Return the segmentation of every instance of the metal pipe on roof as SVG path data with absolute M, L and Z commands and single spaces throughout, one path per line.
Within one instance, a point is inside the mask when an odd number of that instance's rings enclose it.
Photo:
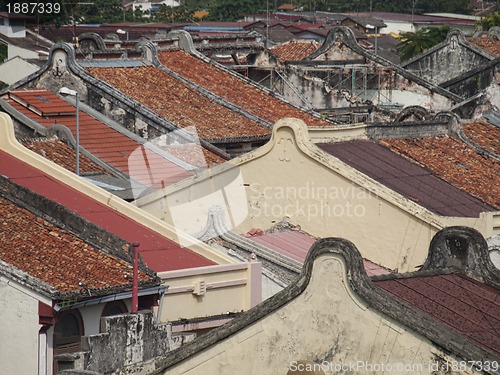
M 132 311 L 130 311 L 134 314 L 138 314 L 138 247 L 141 245 L 137 242 L 134 242 L 132 245 L 134 249 L 134 254 L 133 275 L 132 300 Z
M 76 100 L 76 138 L 75 136 L 76 142 L 76 173 L 78 177 L 80 175 L 79 156 L 80 152 L 79 129 L 79 103 L 78 92 L 74 90 L 70 89 L 66 87 L 62 87 L 59 91 L 59 94 L 64 95 L 74 96 Z

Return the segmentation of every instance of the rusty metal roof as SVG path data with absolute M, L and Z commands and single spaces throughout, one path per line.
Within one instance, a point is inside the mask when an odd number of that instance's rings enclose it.
M 12 181 L 64 206 L 96 225 L 130 242 L 140 242 L 140 251 L 147 266 L 157 272 L 214 265 L 213 262 L 190 250 L 182 247 L 169 238 L 165 237 L 119 212 L 64 184 L 53 177 L 36 168 L 21 161 L 0 149 L 0 173 Z
M 291 230 L 286 230 L 279 232 L 267 233 L 249 236 L 247 239 L 251 240 L 290 258 L 299 261 L 303 264 L 311 247 L 316 241 L 317 239 L 301 231 Z M 364 259 L 363 262 L 368 276 L 375 276 L 389 274 L 388 270 L 368 260 Z
M 413 306 L 421 310 L 484 347 L 500 355 L 500 292 L 494 288 L 458 274 L 426 276 L 411 277 L 381 281 L 375 281 L 374 284 Z
M 317 144 L 320 148 L 377 181 L 435 213 L 446 216 L 471 217 L 478 217 L 481 212 L 494 211 L 495 208 L 438 177 L 429 170 L 372 141 L 355 141 L 341 143 Z

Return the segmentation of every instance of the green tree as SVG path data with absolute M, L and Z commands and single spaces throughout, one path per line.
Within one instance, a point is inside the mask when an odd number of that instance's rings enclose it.
M 8 49 L 7 45 L 3 44 L 0 44 L 0 64 L 4 62 L 7 59 L 8 55 Z
M 266 0 L 220 0 L 218 1 L 214 1 L 209 7 L 209 14 L 208 19 L 215 21 L 236 21 L 242 18 L 243 14 L 261 13 L 266 11 Z M 270 7 L 272 4 L 270 1 Z
M 160 22 L 193 22 L 195 9 L 185 5 L 182 5 L 177 7 L 173 7 L 167 6 L 162 4 L 159 10 L 154 13 L 154 17 L 155 21 Z
M 500 13 L 497 12 L 489 15 L 477 23 L 482 27 L 483 31 L 488 31 L 491 27 L 496 26 L 500 26 Z
M 74 17 L 78 22 L 85 23 L 111 23 L 123 21 L 123 8 L 121 0 L 101 0 L 77 1 L 72 0 L 65 2 L 65 6 L 67 17 L 70 18 Z
M 441 42 L 445 39 L 450 29 L 449 27 L 427 27 L 415 32 L 407 32 L 401 33 L 402 41 L 398 46 L 398 51 L 401 61 L 406 61 L 423 52 Z

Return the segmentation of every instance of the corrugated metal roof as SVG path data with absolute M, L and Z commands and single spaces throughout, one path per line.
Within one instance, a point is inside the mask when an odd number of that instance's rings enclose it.
M 500 128 L 500 113 L 493 111 L 483 116 L 493 125 Z
M 323 144 L 317 144 L 320 148 L 370 177 L 409 199 L 414 201 L 433 212 L 445 216 L 478 217 L 481 212 L 494 211 L 495 208 L 483 202 L 467 193 L 455 187 L 433 174 L 428 170 L 408 160 L 394 152 L 371 141 L 354 141 L 350 142 Z
M 285 230 L 287 231 L 268 233 L 247 237 L 247 239 L 251 240 L 290 258 L 300 262 L 303 264 L 311 247 L 316 241 L 315 238 L 303 232 L 299 231 Z M 363 260 L 366 272 L 370 276 L 384 275 L 389 273 L 388 270 L 368 260 Z
M 500 337 L 499 333 L 500 321 L 500 296 L 499 291 L 462 275 L 454 274 L 450 275 L 443 275 L 423 277 L 413 277 L 381 281 L 375 281 L 376 285 L 423 311 L 434 318 L 444 323 L 487 349 L 500 354 Z
M 138 67 L 146 65 L 142 60 L 134 60 L 130 59 L 124 60 L 99 60 L 94 59 L 90 60 L 82 60 L 78 62 L 81 66 L 86 68 L 91 67 L 99 68 L 106 67 L 119 67 L 123 68 L 130 67 Z
M 86 219 L 104 229 L 130 242 L 140 242 L 140 251 L 148 267 L 157 272 L 214 265 L 213 262 L 190 250 L 182 247 L 170 239 L 165 237 L 119 212 L 64 184 L 43 172 L 21 161 L 0 149 L 0 173 L 12 181 L 64 206 Z

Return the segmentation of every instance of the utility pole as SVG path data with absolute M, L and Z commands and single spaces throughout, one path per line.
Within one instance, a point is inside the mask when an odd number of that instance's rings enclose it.
M 132 299 L 132 311 L 130 311 L 134 314 L 138 314 L 138 247 L 141 245 L 137 242 L 134 242 L 132 245 L 134 249 L 134 253 L 133 274 Z

